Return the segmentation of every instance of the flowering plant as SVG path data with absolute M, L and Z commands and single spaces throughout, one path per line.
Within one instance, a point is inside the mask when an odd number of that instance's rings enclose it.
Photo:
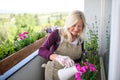
M 22 40 L 27 37 L 28 32 L 22 32 L 24 33 L 20 33 L 19 36 L 18 40 Z
M 87 75 L 91 76 L 89 74 L 93 75 L 96 71 L 96 69 L 94 65 L 95 64 L 87 63 L 89 62 L 84 62 L 84 65 L 82 67 L 79 63 L 75 65 L 77 66 L 76 67 L 79 72 L 76 72 L 75 76 L 76 78 L 76 80 L 82 80 L 83 79 L 88 80 L 89 78 L 88 79 L 86 75 Z M 92 78 L 92 80 L 93 80 L 93 79 Z
M 100 65 L 98 51 L 98 37 L 96 33 L 94 33 L 94 31 L 90 29 L 89 32 L 89 36 L 88 41 L 85 42 L 85 52 L 82 56 L 81 62 L 77 64 L 76 65 L 77 70 L 78 68 L 79 73 L 76 73 L 76 79 L 79 80 L 98 80 L 100 76 L 99 74 L 100 70 Z
M 75 76 L 76 78 L 76 80 L 98 80 L 99 75 L 98 77 L 98 75 L 100 71 L 99 57 L 97 54 L 93 54 L 87 53 L 86 54 L 82 56 L 82 58 L 81 62 L 76 64 L 76 68 L 77 68 L 79 72 L 77 72 Z
M 59 27 L 57 26 L 53 26 L 55 27 L 50 27 L 45 29 L 46 33 L 51 33 Z
M 30 44 L 41 38 L 45 36 L 45 33 L 43 32 L 35 32 L 29 33 L 31 32 L 27 33 L 29 32 L 23 32 L 19 34 L 18 34 L 14 43 L 15 51 L 17 51 Z

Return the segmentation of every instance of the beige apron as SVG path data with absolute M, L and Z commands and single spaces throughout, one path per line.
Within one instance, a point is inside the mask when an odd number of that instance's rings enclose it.
M 61 42 L 58 47 L 56 51 L 54 52 L 57 54 L 61 55 L 68 56 L 72 59 L 75 60 L 80 58 L 81 56 L 82 51 L 81 47 L 81 43 L 80 40 L 79 40 L 77 45 L 71 44 L 69 44 L 65 41 Z M 46 66 L 45 69 L 45 80 L 59 80 L 57 72 L 58 72 L 58 70 L 63 68 L 65 68 L 60 65 L 62 64 L 60 64 L 56 61 L 48 61 Z M 69 79 L 70 80 L 75 80 L 75 77 L 74 76 Z M 61 33 L 60 31 L 59 34 Z

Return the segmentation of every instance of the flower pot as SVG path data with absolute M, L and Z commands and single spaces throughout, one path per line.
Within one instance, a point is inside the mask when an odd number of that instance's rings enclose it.
M 4 72 L 5 72 L 14 66 L 18 63 L 25 58 L 38 49 L 46 38 L 45 36 L 44 38 L 42 38 L 27 46 L 16 52 L 11 55 L 0 61 L 0 75 L 4 74 Z

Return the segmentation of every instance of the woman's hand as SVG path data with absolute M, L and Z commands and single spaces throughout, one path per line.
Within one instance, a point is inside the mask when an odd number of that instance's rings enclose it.
M 53 54 L 50 55 L 49 59 L 51 60 L 55 60 L 55 59 L 58 55 L 53 53 Z
M 63 66 L 67 68 L 73 66 L 75 63 L 74 62 L 70 57 L 66 56 L 57 55 L 55 59 L 55 60 L 61 64 Z

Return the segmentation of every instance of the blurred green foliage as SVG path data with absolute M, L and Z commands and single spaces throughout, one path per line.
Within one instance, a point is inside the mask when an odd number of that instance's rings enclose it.
M 8 36 L 7 29 L 5 27 L 0 27 L 0 44 L 3 44 L 4 43 L 7 38 L 8 40 Z
M 17 27 L 24 28 L 32 26 L 36 26 L 37 22 L 36 23 L 37 19 L 36 20 L 35 15 L 29 14 L 17 14 L 19 15 L 15 15 L 15 21 L 16 19 L 15 23 Z
M 20 14 L 0 14 L 0 60 L 1 60 L 17 51 L 26 46 L 34 42 L 44 36 L 45 36 L 44 30 L 46 27 L 59 26 L 63 26 L 64 24 L 65 19 L 67 15 L 67 13 L 58 13 L 60 12 L 56 13 L 40 14 L 30 14 L 26 13 Z M 27 32 L 29 33 L 25 39 L 19 41 L 18 38 L 19 38 L 19 34 L 23 32 Z

